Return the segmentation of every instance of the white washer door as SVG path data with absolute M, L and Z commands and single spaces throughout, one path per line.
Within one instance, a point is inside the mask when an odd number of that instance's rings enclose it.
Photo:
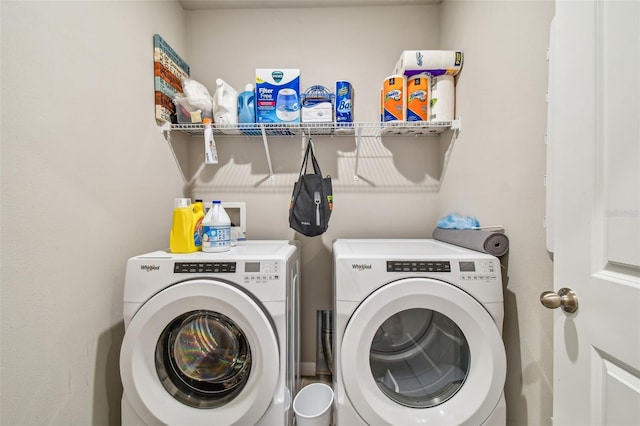
M 497 327 L 491 316 L 477 300 L 451 284 L 428 278 L 409 278 L 390 283 L 376 290 L 361 303 L 349 320 L 343 337 L 340 357 L 342 375 L 347 397 L 364 421 L 372 425 L 481 425 L 496 406 L 502 393 L 506 374 L 506 357 L 503 343 Z
M 147 423 L 206 425 L 254 424 L 263 416 L 273 399 L 279 375 L 279 355 L 277 339 L 271 322 L 255 300 L 238 288 L 223 282 L 204 279 L 197 279 L 176 284 L 156 294 L 140 308 L 131 321 L 125 333 L 120 356 L 120 370 L 125 395 L 140 418 Z

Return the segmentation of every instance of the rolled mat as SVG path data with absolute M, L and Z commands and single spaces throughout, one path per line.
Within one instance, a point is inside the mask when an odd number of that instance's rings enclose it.
M 436 228 L 432 235 L 434 239 L 455 245 L 490 254 L 498 257 L 503 255 L 508 251 L 509 245 L 509 239 L 503 232 L 499 232 L 486 230 L 480 230 L 464 229 L 466 230 Z

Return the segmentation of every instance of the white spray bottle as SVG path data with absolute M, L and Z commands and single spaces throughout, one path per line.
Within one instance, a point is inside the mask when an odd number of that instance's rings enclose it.
M 218 158 L 216 144 L 213 135 L 212 120 L 209 118 L 204 118 L 203 122 L 204 126 L 204 137 L 205 159 L 205 164 L 218 164 Z

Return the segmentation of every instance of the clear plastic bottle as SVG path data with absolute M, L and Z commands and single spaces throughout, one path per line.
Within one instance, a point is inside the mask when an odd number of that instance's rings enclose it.
M 228 215 L 222 206 L 220 200 L 214 200 L 211 208 L 206 215 L 203 222 L 203 234 L 202 251 L 207 252 L 221 252 L 230 250 L 231 244 L 231 222 Z

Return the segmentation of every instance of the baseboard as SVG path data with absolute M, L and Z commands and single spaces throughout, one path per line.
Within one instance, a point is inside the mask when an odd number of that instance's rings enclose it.
M 311 377 L 316 375 L 316 367 L 315 362 L 301 362 L 301 375 L 304 376 L 311 376 Z

